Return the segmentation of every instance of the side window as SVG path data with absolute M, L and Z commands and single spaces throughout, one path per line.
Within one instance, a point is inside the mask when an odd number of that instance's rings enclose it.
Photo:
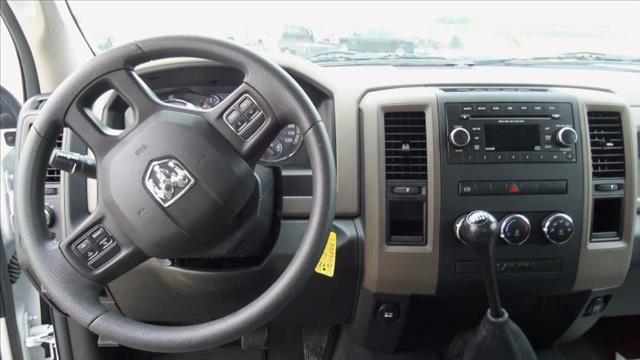
M 0 85 L 13 95 L 18 101 L 23 102 L 23 88 L 20 65 L 13 41 L 5 25 L 4 21 L 0 18 Z

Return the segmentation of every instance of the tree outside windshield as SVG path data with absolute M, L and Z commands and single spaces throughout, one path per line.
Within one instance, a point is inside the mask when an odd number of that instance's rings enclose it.
M 162 35 L 189 34 L 224 38 L 259 51 L 287 53 L 314 61 L 328 54 L 356 55 L 356 59 L 376 58 L 382 55 L 431 57 L 464 59 L 519 58 L 550 56 L 568 52 L 614 54 L 640 58 L 640 2 L 500 2 L 294 2 L 117 1 L 92 1 L 69 1 L 71 8 L 94 51 L 101 52 L 117 45 L 138 39 Z

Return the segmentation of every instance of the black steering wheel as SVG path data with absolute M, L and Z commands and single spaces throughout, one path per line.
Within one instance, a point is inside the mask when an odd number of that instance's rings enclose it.
M 323 249 L 335 212 L 336 181 L 334 155 L 326 130 L 313 104 L 294 80 L 279 66 L 246 49 L 225 41 L 193 36 L 157 37 L 125 45 L 97 56 L 68 78 L 54 91 L 39 114 L 21 150 L 16 179 L 16 213 L 21 242 L 30 272 L 39 282 L 42 293 L 67 314 L 91 331 L 129 347 L 157 352 L 183 352 L 200 350 L 225 344 L 265 324 L 288 304 L 310 277 Z M 308 225 L 296 253 L 283 273 L 263 294 L 244 307 L 222 318 L 201 324 L 182 326 L 159 326 L 136 321 L 104 308 L 98 300 L 100 291 L 105 285 L 150 257 L 168 258 L 193 253 L 212 245 L 216 237 L 244 206 L 255 187 L 254 167 L 261 155 L 281 128 L 290 123 L 298 125 L 302 131 L 313 174 L 313 200 Z M 51 241 L 43 218 L 45 171 L 57 136 L 63 127 L 68 127 L 92 149 L 97 161 L 98 203 L 96 210 L 65 239 Z M 242 71 L 245 75 L 243 83 L 217 106 L 209 110 L 199 110 L 162 103 L 133 71 L 135 66 L 154 60 L 176 57 L 202 58 L 226 64 Z M 104 127 L 93 118 L 89 109 L 92 101 L 107 89 L 115 89 L 134 111 L 135 124 L 120 132 Z

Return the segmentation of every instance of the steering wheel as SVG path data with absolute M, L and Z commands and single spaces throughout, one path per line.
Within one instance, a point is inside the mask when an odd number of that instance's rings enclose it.
M 68 315 L 91 331 L 129 347 L 156 352 L 181 352 L 201 350 L 225 344 L 265 324 L 288 304 L 310 277 L 323 249 L 335 212 L 336 180 L 334 154 L 325 128 L 314 106 L 299 86 L 282 68 L 251 51 L 226 41 L 194 36 L 171 36 L 148 39 L 115 48 L 96 57 L 67 79 L 54 91 L 39 114 L 21 150 L 16 177 L 16 219 L 29 272 L 37 279 L 42 293 Z M 298 125 L 302 131 L 313 174 L 313 199 L 308 226 L 294 256 L 282 274 L 264 293 L 244 307 L 219 319 L 195 325 L 161 326 L 132 320 L 103 307 L 98 300 L 101 288 L 150 257 L 167 258 L 196 253 L 214 244 L 217 236 L 243 207 L 252 193 L 256 182 L 253 170 L 259 158 L 280 129 L 290 123 Z M 51 241 L 43 217 L 45 172 L 57 135 L 66 126 L 79 136 L 93 151 L 97 164 L 98 201 L 96 210 L 65 239 Z M 231 66 L 244 72 L 244 82 L 217 106 L 208 110 L 193 109 L 162 103 L 133 71 L 135 66 L 154 60 L 176 57 L 203 58 Z M 134 111 L 134 125 L 121 131 L 106 128 L 93 118 L 89 108 L 96 97 L 109 89 L 114 89 Z

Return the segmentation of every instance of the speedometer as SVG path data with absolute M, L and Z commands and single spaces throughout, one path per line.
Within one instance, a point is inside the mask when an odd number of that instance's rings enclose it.
M 274 140 L 271 143 L 269 147 L 265 152 L 261 159 L 264 162 L 280 162 L 293 156 L 299 149 L 301 142 L 301 130 L 296 124 L 289 124 L 281 130 Z

